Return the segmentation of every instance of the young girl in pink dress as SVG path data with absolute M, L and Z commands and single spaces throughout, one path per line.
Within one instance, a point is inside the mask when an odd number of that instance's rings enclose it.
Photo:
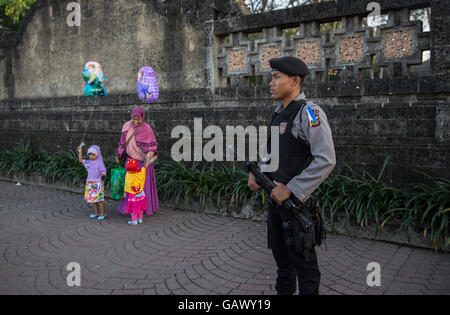
M 126 212 L 130 214 L 132 219 L 128 224 L 135 225 L 143 223 L 142 217 L 144 212 L 147 208 L 148 204 L 147 201 L 147 197 L 144 190 L 145 182 L 146 184 L 147 169 L 151 162 L 152 162 L 157 158 L 155 157 L 152 159 L 146 159 L 144 167 L 139 168 L 139 164 L 137 160 L 133 159 L 128 159 L 126 166 L 126 175 L 125 180 L 124 193 L 123 198 L 127 199 L 126 208 Z

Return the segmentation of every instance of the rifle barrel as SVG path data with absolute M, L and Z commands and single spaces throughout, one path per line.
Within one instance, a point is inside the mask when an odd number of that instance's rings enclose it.
M 230 151 L 234 152 L 235 155 L 239 158 L 247 163 L 248 163 L 248 160 L 243 157 L 235 150 L 233 146 L 229 145 L 228 148 Z

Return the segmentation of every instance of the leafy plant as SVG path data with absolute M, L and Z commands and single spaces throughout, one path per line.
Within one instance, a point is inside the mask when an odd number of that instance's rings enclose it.
M 13 151 L 0 151 L 0 173 L 4 174 L 8 176 L 14 174 L 20 174 L 33 175 L 31 174 L 41 175 L 51 182 L 59 180 L 66 184 L 79 184 L 85 181 L 87 173 L 84 167 L 78 160 L 78 153 L 74 151 L 49 153 L 45 152 L 33 153 L 29 143 L 20 142 Z M 119 166 L 115 161 L 114 155 L 104 159 L 105 165 L 108 171 Z M 107 176 L 104 183 L 109 186 L 109 177 Z
M 37 0 L 0 0 L 0 16 L 1 26 L 9 27 L 14 30 L 18 29 L 22 20 L 26 13 L 30 9 L 31 5 Z
M 192 197 L 197 197 L 203 210 L 207 201 L 215 203 L 219 208 L 222 201 L 226 200 L 237 209 L 243 203 L 255 203 L 259 197 L 264 204 L 265 199 L 262 192 L 253 193 L 247 187 L 247 173 L 243 170 L 234 166 L 228 166 L 223 163 L 212 164 L 209 168 L 197 162 L 193 162 L 189 168 L 184 162 L 168 161 L 164 161 L 159 164 L 156 170 L 156 176 L 158 184 L 158 192 L 165 198 L 175 198 L 175 204 L 179 206 L 180 200 L 188 200 Z
M 376 224 L 375 236 L 382 231 L 386 223 L 394 218 L 399 225 L 399 230 L 408 231 L 409 238 L 415 226 L 423 228 L 424 238 L 429 235 L 436 250 L 441 242 L 447 248 L 450 244 L 448 237 L 448 226 L 450 207 L 450 180 L 432 177 L 427 174 L 418 172 L 434 184 L 428 185 L 421 183 L 412 183 L 397 187 L 390 186 L 382 182 L 382 177 L 390 158 L 387 158 L 376 178 L 366 171 L 359 175 L 348 165 L 346 165 L 349 175 L 345 176 L 340 174 L 331 176 L 318 188 L 317 193 L 320 199 L 324 216 L 329 218 L 332 232 L 334 228 L 337 215 L 342 214 L 345 227 L 349 228 L 352 221 L 362 227 Z
M 425 239 L 429 237 L 436 250 L 441 243 L 445 249 L 449 246 L 448 231 L 450 207 L 450 179 L 432 177 L 425 173 L 419 173 L 432 184 L 411 183 L 396 187 L 388 185 L 381 180 L 389 161 L 387 157 L 376 177 L 366 171 L 358 173 L 346 164 L 346 173 L 333 175 L 323 182 L 316 193 L 320 200 L 323 216 L 329 218 L 332 232 L 338 218 L 343 216 L 344 224 L 348 229 L 352 221 L 362 227 L 375 225 L 375 235 L 381 233 L 386 223 L 393 219 L 400 230 L 405 230 L 410 235 L 414 229 L 421 228 Z M 237 210 L 244 204 L 253 204 L 266 205 L 266 197 L 263 191 L 253 192 L 247 187 L 248 173 L 234 164 L 214 163 L 207 166 L 198 162 L 188 164 L 174 161 L 167 157 L 162 156 L 158 161 L 155 171 L 160 196 L 167 199 L 174 199 L 176 206 L 182 201 L 197 197 L 203 210 L 209 201 L 220 208 L 224 203 Z M 0 151 L 0 173 L 8 176 L 13 174 L 42 175 L 49 181 L 61 181 L 66 184 L 83 184 L 87 174 L 83 166 L 78 160 L 76 151 L 50 153 L 44 152 L 35 153 L 31 149 L 29 143 L 20 142 L 14 150 Z M 120 166 L 115 160 L 114 155 L 103 159 L 109 175 L 112 169 Z M 106 176 L 106 185 L 109 186 L 109 176 Z
M 414 225 L 423 227 L 423 234 L 425 239 L 429 235 L 436 250 L 441 240 L 445 248 L 450 245 L 448 237 L 448 232 L 450 205 L 450 180 L 442 178 L 434 177 L 422 172 L 417 172 L 429 180 L 433 184 L 429 185 L 421 183 L 413 183 L 404 186 L 407 191 L 407 197 L 404 203 L 386 213 L 386 217 L 385 222 L 396 216 L 401 221 L 400 229 L 407 230 L 411 234 Z

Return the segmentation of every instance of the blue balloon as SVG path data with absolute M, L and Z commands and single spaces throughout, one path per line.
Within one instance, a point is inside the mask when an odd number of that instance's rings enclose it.
M 102 84 L 105 80 L 105 77 L 102 71 L 100 64 L 94 61 L 89 61 L 84 67 L 82 75 L 86 83 L 84 92 L 86 97 L 99 96 L 107 96 L 107 93 Z

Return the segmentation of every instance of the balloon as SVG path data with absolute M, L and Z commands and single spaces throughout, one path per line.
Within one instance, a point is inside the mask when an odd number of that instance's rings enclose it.
M 140 69 L 138 73 L 137 86 L 137 92 L 140 99 L 148 104 L 157 100 L 159 96 L 159 87 L 154 70 L 151 67 L 145 66 Z
M 105 81 L 105 77 L 102 71 L 100 64 L 94 61 L 90 61 L 85 64 L 82 75 L 86 83 L 84 92 L 86 97 L 99 96 L 107 96 L 107 91 L 100 85 Z

